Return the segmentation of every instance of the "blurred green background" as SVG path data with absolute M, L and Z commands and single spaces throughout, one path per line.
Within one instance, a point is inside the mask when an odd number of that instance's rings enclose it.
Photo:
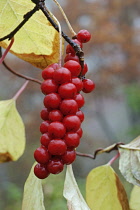
M 87 74 L 87 78 L 93 79 L 96 84 L 96 89 L 90 94 L 84 94 L 86 104 L 82 109 L 85 114 L 85 120 L 82 125 L 84 132 L 80 145 L 77 151 L 85 153 L 93 154 L 96 149 L 106 147 L 114 143 L 120 142 L 127 143 L 137 137 L 140 132 L 140 85 L 139 81 L 140 69 L 140 28 L 139 5 L 139 0 L 129 0 L 125 1 L 117 0 L 75 0 L 73 4 L 70 0 L 59 0 L 73 27 L 76 32 L 83 28 L 89 30 L 92 35 L 91 41 L 84 45 L 85 59 L 90 71 Z M 17 101 L 17 108 L 25 124 L 26 132 L 26 149 L 22 157 L 16 162 L 5 163 L 0 165 L 0 210 L 17 210 L 21 209 L 21 205 L 23 192 L 23 188 L 31 167 L 34 162 L 33 154 L 35 149 L 39 146 L 40 133 L 39 128 L 41 121 L 40 116 L 40 112 L 43 106 L 43 94 L 41 94 L 39 85 L 34 83 L 30 82 L 26 89 Z M 65 171 L 57 176 L 52 175 L 45 180 L 44 185 L 45 207 L 49 210 L 59 210 L 66 209 L 66 202 L 62 195 L 65 173 Z M 74 173 L 82 193 L 85 197 L 85 185 L 86 177 L 90 170 L 100 165 L 105 164 L 117 153 L 113 152 L 109 154 L 103 154 L 97 157 L 95 161 L 87 158 L 78 157 L 73 165 Z M 9 72 L 1 65 L 0 68 L 0 100 L 10 99 L 23 84 L 24 80 L 13 75 Z M 10 54 L 4 59 L 8 65 L 16 71 L 36 78 L 41 79 L 41 70 L 36 68 Z M 71 36 L 68 28 L 61 14 L 53 1 L 47 1 L 47 6 L 59 20 L 65 33 Z M 132 185 L 125 181 L 118 170 L 118 160 L 112 165 L 122 181 L 129 196 Z

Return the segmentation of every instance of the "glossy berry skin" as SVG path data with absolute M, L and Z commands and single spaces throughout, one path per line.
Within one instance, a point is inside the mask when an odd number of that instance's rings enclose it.
M 80 117 L 78 117 L 75 115 L 68 115 L 64 117 L 63 122 L 63 123 L 66 128 L 67 132 L 71 132 L 69 131 L 74 132 L 75 132 L 80 128 L 81 122 L 79 118 Z
M 62 67 L 58 69 L 54 72 L 54 78 L 53 76 L 54 79 L 57 84 L 61 84 L 69 82 L 71 82 L 71 72 L 66 68 Z
M 67 61 L 64 65 L 65 68 L 69 69 L 69 70 L 71 73 L 72 77 L 77 76 L 75 77 L 79 76 L 79 75 L 81 71 L 81 66 L 78 62 L 73 60 L 68 60 L 70 61 Z
M 41 146 L 42 147 L 37 148 L 34 153 L 34 157 L 37 162 L 42 164 L 46 164 L 49 160 L 50 158 L 50 154 L 49 154 L 47 149 L 45 147 Z
M 58 88 L 58 86 L 53 79 L 48 79 L 44 81 L 41 85 L 41 89 L 42 93 L 46 95 L 46 94 L 53 93 L 57 92 Z
M 64 116 L 65 115 L 76 114 L 76 113 L 78 110 L 78 105 L 76 101 L 72 99 L 65 99 L 61 102 L 60 109 Z
M 74 98 L 75 94 L 76 96 L 77 91 L 76 86 L 74 84 L 70 83 L 65 83 L 61 85 L 60 86 L 58 90 L 58 92 L 61 98 L 66 99 Z
M 49 117 L 48 115 L 49 120 L 53 122 L 56 121 L 62 121 L 63 119 L 63 115 L 60 110 L 53 110 L 49 112 Z
M 84 120 L 84 113 L 80 110 L 79 109 L 76 113 L 76 114 L 79 118 L 82 123 Z
M 79 128 L 76 132 L 79 136 L 81 138 L 83 134 L 83 132 L 82 128 Z
M 63 138 L 66 132 L 66 130 L 63 124 L 64 123 L 58 122 L 52 122 L 48 127 L 48 132 L 52 139 L 53 138 Z
M 63 162 L 58 158 L 52 158 L 48 164 L 47 167 L 47 169 L 50 173 L 55 174 L 59 174 L 62 170 L 63 172 L 64 165 L 63 167 Z
M 91 38 L 91 34 L 86 30 L 80 30 L 77 35 L 78 42 L 79 40 L 81 43 L 85 43 L 89 41 Z
M 51 93 L 47 95 L 46 95 L 44 99 L 44 106 L 47 108 L 58 109 L 59 105 L 60 105 L 61 99 L 60 95 L 57 93 Z
M 47 67 L 51 67 L 55 70 L 59 68 L 59 64 L 58 63 L 55 63 L 51 64 Z
M 52 67 L 49 67 L 45 68 L 42 72 L 42 77 L 44 80 L 51 79 L 53 78 L 54 70 Z
M 73 55 L 70 53 L 66 55 L 64 61 L 65 63 L 70 60 L 73 60 L 79 62 L 79 60 L 78 56 L 74 55 Z
M 81 79 L 77 77 L 73 77 L 72 79 L 72 83 L 76 86 L 77 90 L 77 92 L 80 92 L 83 88 L 83 83 Z
M 42 119 L 43 120 L 48 120 L 49 119 L 48 115 L 49 117 L 49 112 L 47 108 L 43 108 L 41 112 L 40 111 L 40 116 Z
M 48 133 L 49 132 L 45 133 L 41 136 L 40 141 L 41 144 L 47 148 L 49 143 L 50 143 L 51 139 Z
M 74 99 L 77 103 L 78 104 L 78 108 L 82 108 L 80 107 L 84 106 L 85 100 L 84 102 L 84 97 L 79 93 L 75 95 L 77 96 L 74 97 Z
M 79 135 L 75 132 L 70 132 L 66 133 L 66 134 L 64 138 L 65 142 L 67 146 L 67 147 L 72 149 L 78 147 L 79 143 L 80 143 L 80 139 Z
M 40 132 L 43 134 L 47 132 L 48 130 L 49 124 L 50 126 L 50 121 L 46 120 L 47 121 L 43 121 L 40 126 Z
M 62 155 L 66 152 L 67 148 L 66 143 L 61 139 L 53 139 L 55 140 L 51 140 L 48 146 L 48 150 L 51 155 Z
M 66 48 L 66 54 L 71 53 L 73 55 L 75 55 L 75 51 L 73 47 L 72 47 L 69 43 Z M 81 49 L 82 47 L 82 43 L 76 39 L 74 39 L 73 42 L 74 42 L 80 46 Z
M 84 68 L 82 70 L 82 76 L 84 76 L 88 71 L 88 67 L 86 63 L 84 63 Z
M 73 161 L 74 163 L 74 161 L 76 158 L 76 154 L 75 150 L 67 150 L 65 154 L 61 156 L 63 163 L 67 165 L 71 164 Z
M 39 178 L 40 179 L 44 179 L 48 177 L 50 173 L 51 172 L 47 172 L 49 171 L 47 170 L 45 165 L 39 163 L 37 164 L 36 164 L 34 168 L 34 172 L 35 176 Z
M 93 91 L 95 87 L 95 85 L 92 80 L 88 79 L 84 79 L 83 82 L 83 87 L 82 91 L 85 93 L 89 93 Z

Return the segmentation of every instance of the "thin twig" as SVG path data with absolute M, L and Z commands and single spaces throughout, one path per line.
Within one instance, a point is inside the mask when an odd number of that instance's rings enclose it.
M 18 91 L 15 95 L 14 94 L 13 100 L 17 100 L 17 99 L 25 89 L 27 85 L 29 82 L 29 80 L 26 80 L 26 81 Z
M 3 62 L 7 54 L 12 46 L 14 42 L 14 38 L 12 38 L 9 45 L 8 46 L 5 51 L 3 55 L 1 54 L 2 55 L 0 59 L 0 64 Z
M 120 157 L 120 153 L 119 152 L 106 164 L 111 166 L 114 162 L 114 161 Z

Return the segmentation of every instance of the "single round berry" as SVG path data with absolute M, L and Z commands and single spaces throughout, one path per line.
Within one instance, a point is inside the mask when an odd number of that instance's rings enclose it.
M 73 60 L 71 60 L 67 61 L 64 65 L 65 69 L 66 68 L 70 71 L 72 76 L 78 76 L 80 74 L 81 70 L 81 66 L 78 62 Z
M 54 72 L 54 77 L 53 77 L 56 83 L 61 84 L 66 83 L 71 81 L 71 72 L 66 68 L 62 67 L 58 69 Z
M 61 172 L 61 170 L 62 172 L 64 167 L 62 161 L 58 158 L 52 158 L 48 164 L 47 167 L 48 171 L 53 174 L 57 174 Z
M 51 93 L 47 95 L 46 95 L 44 99 L 44 106 L 47 108 L 57 109 L 59 107 L 61 100 L 61 98 L 59 94 L 55 93 Z
M 58 122 L 54 122 L 50 123 L 50 124 L 48 128 L 48 132 L 52 139 L 53 138 L 63 138 L 66 132 L 66 130 L 63 124 L 64 123 Z
M 93 91 L 95 87 L 95 85 L 92 80 L 88 79 L 84 79 L 83 82 L 83 87 L 82 91 L 86 93 L 89 93 Z
M 79 118 L 82 123 L 84 120 L 84 113 L 80 110 L 79 109 L 76 113 L 76 114 Z
M 72 83 L 76 86 L 77 90 L 77 92 L 80 92 L 83 88 L 83 83 L 81 79 L 77 77 L 73 77 L 72 79 Z
M 60 107 L 60 109 L 64 116 L 65 115 L 76 114 L 76 113 L 78 110 L 78 105 L 76 101 L 72 99 L 65 99 L 61 102 Z
M 52 67 L 49 67 L 45 68 L 42 72 L 42 77 L 44 80 L 51 79 L 53 78 L 54 70 Z
M 45 133 L 41 136 L 40 141 L 40 142 L 43 146 L 48 147 L 48 145 L 51 139 L 48 133 Z
M 72 47 L 69 43 L 66 48 L 66 54 L 70 53 L 74 55 L 75 55 L 75 51 L 73 47 Z M 75 40 L 71 40 L 80 46 L 81 49 L 82 47 L 82 43 L 76 39 L 73 39 Z
M 47 170 L 45 165 L 39 163 L 37 164 L 36 164 L 34 168 L 34 172 L 35 176 L 39 178 L 40 179 L 44 179 L 48 177 L 50 173 L 51 172 L 47 172 L 49 171 Z
M 64 138 L 66 144 L 68 148 L 74 148 L 78 147 L 79 143 L 80 143 L 80 139 L 79 135 L 75 132 L 70 132 L 66 133 L 66 134 Z
M 40 111 L 40 116 L 42 119 L 43 120 L 48 120 L 49 118 L 48 119 L 49 113 L 49 112 L 47 108 L 43 108 L 41 112 Z
M 70 60 L 73 60 L 79 62 L 79 60 L 78 56 L 74 55 L 73 56 L 70 52 L 69 54 L 67 54 L 64 60 L 64 62 L 66 62 Z
M 53 110 L 49 112 L 49 120 L 53 122 L 56 121 L 62 121 L 63 117 L 63 115 L 60 110 Z
M 46 164 L 49 160 L 50 158 L 50 154 L 49 154 L 47 149 L 45 147 L 41 146 L 42 147 L 37 148 L 34 153 L 34 157 L 37 162 L 42 164 Z
M 89 41 L 91 38 L 91 34 L 86 30 L 80 30 L 77 35 L 78 42 L 79 40 L 81 43 L 85 43 Z
M 64 117 L 63 122 L 64 126 L 65 126 L 67 131 L 69 132 L 70 131 L 75 132 L 80 128 L 81 122 L 79 118 L 80 117 L 78 117 L 75 115 L 68 115 Z
M 70 98 L 74 98 L 75 94 L 76 96 L 77 91 L 76 86 L 74 84 L 70 83 L 65 83 L 61 85 L 60 86 L 58 90 L 58 92 L 61 98 L 67 99 Z
M 48 146 L 48 150 L 51 155 L 62 155 L 66 152 L 67 148 L 66 143 L 61 139 L 54 139 L 56 140 L 51 140 Z
M 48 130 L 49 124 L 50 126 L 50 121 L 46 120 L 47 121 L 43 121 L 40 126 L 40 132 L 43 134 L 47 132 Z
M 83 134 L 83 132 L 82 128 L 79 128 L 76 132 L 79 136 L 81 138 Z
M 57 92 L 58 88 L 58 86 L 54 80 L 52 79 L 48 79 L 44 81 L 41 85 L 41 89 L 42 93 L 46 95 L 46 94 L 53 93 Z
M 61 156 L 63 163 L 67 165 L 71 164 L 73 161 L 74 163 L 74 161 L 76 158 L 76 154 L 75 150 L 67 150 L 65 154 Z
M 74 97 L 74 99 L 77 103 L 78 104 L 78 108 L 82 108 L 80 107 L 84 106 L 85 100 L 84 102 L 84 97 L 79 93 L 75 95 L 77 96 Z
M 59 64 L 58 63 L 55 63 L 51 64 L 47 67 L 51 67 L 55 70 L 59 68 Z

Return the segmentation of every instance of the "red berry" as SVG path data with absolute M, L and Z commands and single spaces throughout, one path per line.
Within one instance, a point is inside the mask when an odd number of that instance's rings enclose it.
M 79 93 L 75 95 L 77 96 L 74 97 L 74 99 L 77 103 L 78 104 L 78 108 L 82 108 L 80 107 L 84 106 L 85 100 L 84 102 L 84 97 Z
M 73 163 L 76 158 L 76 154 L 75 150 L 67 150 L 65 154 L 61 156 L 63 163 L 68 165 L 72 163 L 72 161 Z
M 83 87 L 82 91 L 86 93 L 88 93 L 92 92 L 92 91 L 95 87 L 95 85 L 92 80 L 88 79 L 84 79 L 83 82 Z
M 44 80 L 48 79 L 52 79 L 53 78 L 54 70 L 52 67 L 49 67 L 45 68 L 42 72 L 42 77 Z
M 61 139 L 54 139 L 56 140 L 51 140 L 48 146 L 48 150 L 51 155 L 62 155 L 66 152 L 67 148 L 66 143 Z
M 82 123 L 84 120 L 84 113 L 80 110 L 79 109 L 76 113 L 76 114 L 79 118 Z
M 42 147 L 37 148 L 34 153 L 34 157 L 36 161 L 42 164 L 46 164 L 49 160 L 50 158 L 50 154 L 49 154 L 47 149 L 46 148 L 42 146 Z
M 58 122 L 54 122 L 50 123 L 50 124 L 48 128 L 48 131 L 49 135 L 53 138 L 63 138 L 66 132 L 66 130 L 63 124 L 64 123 Z
M 47 132 L 48 130 L 48 126 L 49 128 L 50 121 L 46 120 L 47 121 L 43 121 L 40 126 L 40 132 L 43 134 Z
M 54 79 L 56 83 L 61 84 L 66 83 L 71 81 L 71 72 L 66 68 L 62 67 L 58 69 L 54 72 Z
M 51 67 L 55 70 L 59 68 L 59 64 L 58 63 L 55 63 L 51 64 L 47 67 Z
M 39 178 L 40 179 L 44 179 L 48 177 L 50 173 L 48 171 L 46 168 L 46 166 L 42 164 L 38 163 L 39 164 L 36 164 L 34 168 L 34 172 L 35 176 Z
M 73 47 L 69 44 L 68 44 L 66 48 L 66 54 L 70 53 L 74 55 L 75 55 L 75 51 Z M 80 46 L 81 49 L 82 47 L 82 43 L 80 42 L 76 39 L 74 39 L 73 42 L 74 42 Z
M 61 172 L 62 170 L 63 172 L 63 166 L 64 168 L 62 161 L 60 159 L 56 158 L 52 158 L 48 164 L 47 167 L 48 171 L 53 174 L 57 174 Z
M 58 109 L 57 108 L 59 107 L 61 100 L 60 95 L 56 93 L 52 93 L 48 94 L 47 96 L 45 96 L 44 100 L 44 104 L 46 108 Z
M 81 66 L 78 62 L 73 60 L 71 60 L 67 61 L 64 65 L 65 69 L 66 68 L 70 71 L 72 76 L 78 76 L 80 74 L 81 70 Z
M 53 93 L 57 92 L 58 88 L 58 86 L 55 82 L 55 81 L 51 79 L 48 79 L 44 81 L 41 85 L 41 89 L 42 93 L 46 95 L 46 94 Z
M 58 92 L 61 98 L 67 99 L 70 98 L 74 98 L 75 94 L 76 96 L 77 91 L 76 86 L 74 84 L 70 83 L 65 83 L 61 85 L 60 86 L 58 90 Z
M 78 56 L 74 55 L 73 56 L 70 52 L 69 54 L 67 54 L 64 60 L 64 62 L 66 62 L 70 60 L 73 60 L 79 62 L 79 60 Z
M 77 77 L 73 77 L 72 79 L 72 83 L 76 86 L 77 90 L 77 92 L 80 92 L 83 88 L 83 83 L 81 79 Z
M 75 132 L 80 128 L 81 122 L 79 118 L 80 117 L 78 117 L 75 115 L 67 115 L 69 116 L 65 116 L 63 120 L 63 123 L 66 128 L 67 131 L 70 131 Z
M 63 114 L 59 111 L 61 110 L 53 110 L 49 112 L 49 120 L 53 122 L 56 121 L 62 121 L 63 117 Z
M 40 111 L 40 116 L 42 119 L 43 120 L 48 120 L 49 118 L 48 119 L 49 113 L 49 112 L 47 108 L 43 108 L 41 112 Z
M 91 34 L 86 30 L 80 30 L 77 35 L 78 42 L 79 41 L 83 43 L 85 43 L 88 42 L 91 38 Z
M 41 136 L 40 141 L 40 142 L 43 146 L 48 147 L 48 145 L 51 139 L 48 133 L 45 133 Z
M 83 132 L 82 128 L 79 128 L 76 132 L 79 136 L 81 138 L 83 134 Z
M 84 76 L 88 71 L 88 67 L 86 63 L 84 63 L 84 68 L 82 70 L 82 76 Z
M 70 132 L 66 133 L 66 134 L 64 138 L 66 144 L 68 148 L 74 148 L 78 147 L 79 143 L 80 143 L 80 139 L 79 135 L 75 132 Z
M 67 115 L 74 114 L 76 113 L 78 109 L 78 105 L 76 101 L 72 99 L 65 99 L 61 102 L 60 109 L 63 114 L 63 115 Z

